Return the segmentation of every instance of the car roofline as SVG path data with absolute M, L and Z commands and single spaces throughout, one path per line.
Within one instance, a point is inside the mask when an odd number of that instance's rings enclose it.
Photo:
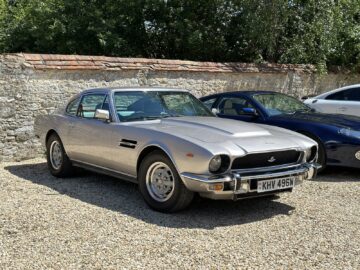
M 152 91 L 163 92 L 171 91 L 172 92 L 189 92 L 188 90 L 180 88 L 160 87 L 145 87 L 141 86 L 137 87 L 136 86 L 132 87 L 115 87 L 97 88 L 87 89 L 82 91 L 81 94 L 92 93 L 94 92 L 99 93 L 119 92 L 127 92 L 144 91 L 148 92 Z
M 245 91 L 240 90 L 239 91 L 235 91 L 223 92 L 210 95 L 204 97 L 219 96 L 220 96 L 224 94 L 233 95 L 247 95 L 264 94 L 283 94 L 283 93 L 275 91 L 267 90 L 243 90 Z
M 356 88 L 360 87 L 360 84 L 352 84 L 354 85 L 349 85 L 338 88 L 332 90 L 321 94 L 311 98 L 314 99 L 321 99 L 325 98 L 329 95 L 333 94 L 339 91 L 346 90 L 354 88 Z

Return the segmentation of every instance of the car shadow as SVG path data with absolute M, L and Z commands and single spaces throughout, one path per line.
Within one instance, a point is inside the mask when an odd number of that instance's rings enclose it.
M 360 169 L 356 168 L 339 167 L 335 166 L 328 166 L 330 167 L 326 167 L 326 168 L 323 172 L 319 173 L 315 181 L 322 182 L 331 182 L 335 183 L 342 182 L 359 182 L 360 180 Z
M 51 176 L 47 168 L 46 163 L 35 163 L 37 164 L 16 165 L 4 167 L 10 172 L 18 177 L 36 184 L 45 186 L 52 189 L 44 193 L 48 195 L 57 195 L 62 194 L 109 210 L 118 212 L 142 220 L 147 223 L 156 224 L 160 226 L 174 228 L 194 228 L 211 229 L 223 226 L 237 225 L 254 222 L 270 218 L 277 215 L 290 215 L 294 207 L 270 198 L 256 198 L 247 200 L 231 201 L 215 201 L 197 198 L 188 209 L 177 213 L 167 214 L 157 212 L 149 208 L 143 200 L 139 192 L 136 184 L 131 183 L 114 178 L 88 172 L 82 172 L 74 177 L 61 179 Z

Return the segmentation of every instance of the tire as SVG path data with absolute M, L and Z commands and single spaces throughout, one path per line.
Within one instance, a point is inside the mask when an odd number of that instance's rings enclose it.
M 322 168 L 318 169 L 318 173 L 319 173 L 325 170 L 327 161 L 326 153 L 324 144 L 322 142 L 318 137 L 310 133 L 304 132 L 299 132 L 302 134 L 312 139 L 318 143 L 318 157 L 317 162 L 322 166 L 320 167 Z
M 138 176 L 139 189 L 146 203 L 154 210 L 167 213 L 176 212 L 184 209 L 190 205 L 194 197 L 194 193 L 188 190 L 183 183 L 175 167 L 169 158 L 161 151 L 155 151 L 148 154 L 143 160 L 140 165 Z
M 74 171 L 72 164 L 65 151 L 61 140 L 58 135 L 54 133 L 55 134 L 51 134 L 46 143 L 47 153 L 46 151 L 47 160 L 47 164 L 51 174 L 56 177 L 67 177 L 72 175 Z

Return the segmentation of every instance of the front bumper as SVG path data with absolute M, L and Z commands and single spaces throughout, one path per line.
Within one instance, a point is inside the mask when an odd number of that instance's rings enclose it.
M 234 171 L 226 174 L 213 176 L 206 176 L 188 173 L 182 173 L 181 177 L 186 187 L 190 190 L 198 193 L 203 197 L 218 200 L 234 200 L 252 197 L 266 196 L 266 195 L 289 191 L 292 191 L 292 188 L 277 190 L 261 193 L 257 192 L 257 181 L 274 179 L 276 178 L 295 177 L 295 184 L 298 185 L 304 180 L 310 180 L 316 177 L 317 171 L 321 166 L 314 163 L 305 163 L 305 164 L 274 168 L 270 170 Z

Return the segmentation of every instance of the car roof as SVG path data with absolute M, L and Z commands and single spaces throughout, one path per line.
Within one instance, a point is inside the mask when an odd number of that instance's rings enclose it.
M 282 94 L 279 92 L 267 90 L 240 90 L 238 91 L 234 91 L 218 93 L 211 96 L 220 96 L 224 94 L 237 95 L 244 95 L 249 96 L 257 94 Z
M 188 90 L 179 88 L 159 87 L 150 87 L 138 86 L 134 86 L 132 87 L 113 87 L 97 88 L 87 89 L 81 92 L 81 94 L 92 92 L 102 92 L 106 93 L 111 92 L 124 91 L 128 92 L 129 91 L 169 91 L 184 92 L 188 92 Z

